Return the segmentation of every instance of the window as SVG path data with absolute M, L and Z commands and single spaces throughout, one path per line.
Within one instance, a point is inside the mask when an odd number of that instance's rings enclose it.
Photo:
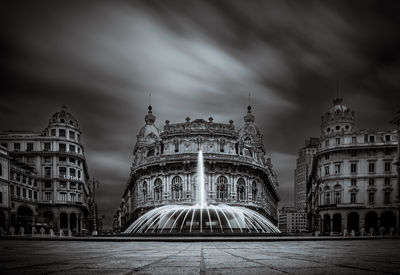
M 325 193 L 325 205 L 329 205 L 330 203 L 330 192 L 328 191 L 326 192 Z
M 154 183 L 154 200 L 157 201 L 162 200 L 162 183 L 161 179 L 157 178 Z
M 357 151 L 356 150 L 352 150 L 351 153 L 351 157 L 356 157 L 357 155 Z
M 76 170 L 74 168 L 70 168 L 69 170 L 70 176 L 75 177 L 76 175 Z
M 174 151 L 177 152 L 179 152 L 179 145 L 178 141 L 175 141 L 174 145 L 175 145 Z
M 225 142 L 226 141 L 222 139 L 220 142 L 219 147 L 220 145 L 220 152 L 224 152 Z
M 51 177 L 51 167 L 44 167 L 44 171 L 45 177 Z
M 19 151 L 20 149 L 20 143 L 14 143 L 14 150 Z
M 340 138 L 336 138 L 336 145 L 339 145 L 340 143 Z
M 64 152 L 66 152 L 66 144 L 60 143 L 59 146 L 59 151 Z
M 72 189 L 76 189 L 76 182 L 70 182 L 70 188 Z
M 237 183 L 237 196 L 238 200 L 245 200 L 245 180 L 244 182 L 243 178 L 240 178 Z
M 33 195 L 34 200 L 37 200 L 38 199 L 37 195 L 37 191 L 35 191 L 34 190 Z
M 69 131 L 69 138 L 71 139 L 75 139 L 75 132 L 71 131 Z
M 77 173 L 79 180 L 81 177 L 81 171 L 79 170 L 77 170 L 78 174 Z
M 44 162 L 47 163 L 51 163 L 51 157 L 46 156 L 45 158 L 44 156 Z
M 375 184 L 375 179 L 373 178 L 369 178 L 369 186 L 374 186 Z
M 389 135 L 385 135 L 385 140 L 386 142 L 390 142 L 391 140 L 391 136 Z
M 56 129 L 51 129 L 51 136 L 56 136 Z
M 59 175 L 62 176 L 66 176 L 66 167 L 59 167 Z
M 52 186 L 52 182 L 50 181 L 45 181 L 45 188 L 51 188 Z
M 226 177 L 222 176 L 221 176 L 217 178 L 217 199 L 218 199 L 222 200 L 227 199 L 227 181 Z
M 325 175 L 329 175 L 330 173 L 330 168 L 329 170 L 330 167 L 329 166 L 325 166 Z
M 257 190 L 258 192 L 257 187 L 257 183 L 254 181 L 252 184 L 252 200 L 255 201 L 257 200 Z
M 376 163 L 373 162 L 369 163 L 369 173 L 375 173 L 375 164 Z
M 33 143 L 27 143 L 27 149 L 25 150 L 29 151 L 33 151 Z
M 391 162 L 385 162 L 385 172 L 391 172 Z
M 172 192 L 172 199 L 179 200 L 177 199 L 182 199 L 182 180 L 179 176 L 175 176 L 172 180 L 171 184 Z
M 63 192 L 60 192 L 59 195 L 59 200 L 63 202 L 66 202 L 67 200 L 67 193 Z
M 12 184 L 10 187 L 10 193 L 11 197 L 14 197 L 14 187 Z
M 328 152 L 326 155 L 325 153 L 325 160 L 329 160 L 330 157 Z
M 340 169 L 341 165 L 339 164 L 335 164 L 335 174 L 340 174 Z
M 23 197 L 26 198 L 27 194 L 26 190 L 27 191 L 24 187 L 22 190 Z
M 329 145 L 329 140 L 326 140 L 325 142 L 325 146 L 328 147 Z
M 81 196 L 82 195 L 78 194 L 78 200 L 76 201 L 81 202 L 82 201 Z
M 391 192 L 390 190 L 386 190 L 385 192 L 384 199 L 384 203 L 386 204 L 390 204 L 391 202 Z
M 353 204 L 357 203 L 356 202 L 356 193 L 354 192 L 351 193 L 350 202 Z
M 391 150 L 389 149 L 385 149 L 384 153 L 385 151 L 385 155 L 388 155 L 386 156 L 391 155 Z
M 76 202 L 76 194 L 75 193 L 72 193 L 70 194 L 71 202 L 75 203 L 73 202 Z
M 352 137 L 352 142 L 353 144 L 357 143 L 357 140 L 355 136 Z
M 28 195 L 29 199 L 32 199 L 32 190 L 28 190 Z
M 20 174 L 16 174 L 16 181 L 20 181 L 21 179 L 21 175 Z
M 75 146 L 73 145 L 69 145 L 69 151 L 71 152 L 75 152 Z
M 375 193 L 372 191 L 371 190 L 368 194 L 368 202 L 371 204 L 373 204 L 375 199 Z
M 78 141 L 80 141 L 80 134 L 77 134 Z
M 391 183 L 391 178 L 388 177 L 384 179 L 385 186 L 386 185 L 390 185 Z
M 369 136 L 369 142 L 375 142 L 375 136 Z
M 37 187 L 37 182 L 34 178 L 32 181 L 33 181 L 33 186 L 36 187 Z
M 35 157 L 28 156 L 27 159 L 27 163 L 29 164 L 33 164 L 35 159 Z
M 357 163 L 351 163 L 351 173 L 356 173 L 357 171 Z
M 19 197 L 21 196 L 21 189 L 18 185 L 16 188 L 16 192 L 18 198 Z
M 46 201 L 50 201 L 51 199 L 51 194 L 53 193 L 49 192 L 45 192 L 44 195 L 44 200 Z
M 59 162 L 66 162 L 66 157 L 59 157 Z
M 51 144 L 49 142 L 45 142 L 47 143 L 44 143 L 44 151 L 50 151 L 51 149 Z
M 63 181 L 60 181 L 59 183 L 59 187 L 62 188 L 67 188 L 67 182 Z
M 66 131 L 63 129 L 59 129 L 59 136 L 61 137 L 65 137 L 66 135 Z
M 69 162 L 72 163 L 74 163 L 75 165 L 76 161 L 75 158 L 69 158 Z

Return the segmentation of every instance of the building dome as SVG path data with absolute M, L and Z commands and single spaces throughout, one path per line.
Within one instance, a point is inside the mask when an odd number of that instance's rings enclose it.
M 49 120 L 49 127 L 51 126 L 55 126 L 61 124 L 65 124 L 79 129 L 79 125 L 77 120 L 72 114 L 67 111 L 67 108 L 65 104 L 64 104 L 61 109 L 61 111 L 54 113 Z
M 154 125 L 156 118 L 152 113 L 152 107 L 151 104 L 148 108 L 148 113 L 145 117 L 145 120 L 146 124 L 140 129 L 138 137 L 142 137 L 154 136 L 158 137 L 160 136 L 160 132 L 158 128 Z
M 321 131 L 322 135 L 328 135 L 345 132 L 351 132 L 354 127 L 354 112 L 350 108 L 343 104 L 343 98 L 337 98 L 333 100 L 333 104 L 321 119 L 322 123 L 321 124 Z

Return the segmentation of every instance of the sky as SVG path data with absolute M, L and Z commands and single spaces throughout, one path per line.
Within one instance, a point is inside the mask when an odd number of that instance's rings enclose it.
M 100 181 L 97 197 L 99 210 L 109 224 L 118 207 L 128 178 L 138 131 L 143 126 L 150 94 L 157 127 L 162 128 L 167 118 L 172 123 L 184 122 L 186 117 L 206 119 L 212 115 L 215 122 L 227 123 L 232 119 L 237 127 L 242 126 L 249 95 L 257 125 L 264 134 L 264 143 L 279 178 L 280 205 L 293 203 L 293 177 L 298 150 L 310 136 L 319 136 L 321 115 L 332 105 L 332 99 L 339 95 L 356 114 L 356 128 L 361 129 L 391 129 L 390 121 L 400 109 L 400 1 L 249 1 L 235 0 L 193 1 L 164 1 L 15 1 L 2 5 L 0 12 L 0 71 L 1 75 L 0 130 L 41 130 L 45 128 L 51 115 L 66 104 L 69 111 L 79 120 L 90 175 Z

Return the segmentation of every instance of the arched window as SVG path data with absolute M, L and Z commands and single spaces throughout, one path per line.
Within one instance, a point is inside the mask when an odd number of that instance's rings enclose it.
M 221 176 L 217 178 L 217 199 L 218 199 L 222 200 L 227 199 L 228 192 L 227 191 L 227 181 L 226 177 L 222 176 Z
M 220 145 L 220 152 L 224 152 L 225 142 L 224 138 L 223 140 L 222 138 L 220 141 L 219 147 Z
M 239 178 L 237 182 L 237 196 L 238 200 L 245 200 L 245 182 L 243 178 Z
M 154 182 L 154 199 L 155 201 L 159 201 L 162 200 L 162 183 L 161 179 L 157 178 Z
M 324 191 L 324 203 L 325 205 L 329 205 L 331 203 L 330 200 L 330 190 L 329 186 L 325 186 Z
M 154 156 L 155 152 L 155 149 L 153 148 L 149 150 L 148 149 L 147 156 L 148 157 Z
M 172 199 L 177 200 L 182 199 L 182 181 L 181 177 L 177 176 L 175 176 L 172 180 L 171 184 L 172 194 Z
M 254 181 L 253 180 L 252 187 L 252 200 L 255 201 L 257 200 L 257 194 L 258 190 L 257 187 L 257 183 Z
M 143 182 L 143 188 L 142 186 L 143 196 L 143 202 L 146 202 L 147 200 L 148 195 L 147 182 L 145 182 L 147 181 Z

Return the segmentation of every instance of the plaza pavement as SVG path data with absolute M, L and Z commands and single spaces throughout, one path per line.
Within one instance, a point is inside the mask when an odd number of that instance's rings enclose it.
M 157 274 L 312 274 L 400 274 L 400 239 L 321 240 L 316 241 L 302 240 L 292 240 L 269 242 L 247 241 L 234 241 L 160 242 L 156 241 L 140 242 L 132 241 L 126 242 L 93 240 L 89 242 L 76 240 L 65 241 L 59 240 L 20 240 L 0 239 L 0 274 Z

